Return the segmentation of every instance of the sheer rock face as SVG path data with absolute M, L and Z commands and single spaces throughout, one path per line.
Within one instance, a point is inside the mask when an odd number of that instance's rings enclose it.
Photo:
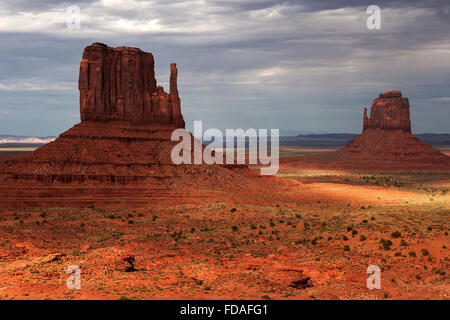
M 157 82 L 155 78 L 153 55 L 136 48 L 124 47 L 112 48 L 100 43 L 95 43 L 85 48 L 80 66 L 79 83 L 81 121 L 99 121 L 103 122 L 114 121 L 122 121 L 140 124 L 170 124 L 180 127 L 185 127 L 180 107 L 180 101 L 177 89 L 177 71 L 175 63 L 171 65 L 171 87 L 175 87 L 174 93 L 166 94 L 162 87 L 157 87 Z
M 400 91 L 396 90 L 394 91 L 390 91 L 380 94 L 373 102 L 371 108 L 370 119 L 367 115 L 367 109 L 364 107 L 363 132 L 369 129 L 376 129 L 399 130 L 411 133 L 411 123 L 410 118 L 409 103 L 408 99 L 403 97 Z

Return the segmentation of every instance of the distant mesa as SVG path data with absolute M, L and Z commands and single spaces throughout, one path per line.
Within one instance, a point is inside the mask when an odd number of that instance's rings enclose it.
M 195 201 L 195 194 L 189 191 L 190 186 L 196 191 L 200 186 L 208 188 L 210 183 L 216 187 L 227 183 L 231 188 L 238 179 L 242 185 L 249 173 L 245 167 L 240 166 L 174 165 L 170 157 L 173 146 L 179 143 L 171 141 L 171 134 L 174 129 L 185 127 L 177 84 L 178 70 L 175 62 L 170 65 L 170 90 L 167 94 L 155 79 L 153 55 L 136 48 L 124 47 L 113 48 L 101 43 L 95 43 L 85 48 L 80 65 L 79 81 L 81 122 L 62 134 L 55 140 L 22 157 L 4 162 L 0 166 L 0 206 L 81 206 L 92 205 L 101 206 L 129 204 L 135 206 L 164 201 L 189 202 Z M 203 191 L 202 197 L 207 197 Z

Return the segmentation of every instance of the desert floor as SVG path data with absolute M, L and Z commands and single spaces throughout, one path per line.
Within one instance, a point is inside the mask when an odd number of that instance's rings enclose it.
M 273 192 L 273 200 L 248 203 L 243 195 L 230 202 L 216 198 L 193 205 L 171 204 L 128 209 L 58 208 L 0 211 L 0 299 L 450 299 L 449 258 L 450 178 L 448 173 L 376 173 L 294 168 L 283 164 L 277 177 L 284 185 Z M 66 269 L 73 264 L 81 267 L 81 290 L 69 290 L 66 285 L 67 278 Z M 381 290 L 369 290 L 366 286 L 368 265 L 380 266 L 381 272 Z M 286 148 L 280 154 L 301 157 L 312 152 L 325 152 L 321 150 Z M 306 277 L 311 278 L 311 285 L 303 288 L 292 283 Z

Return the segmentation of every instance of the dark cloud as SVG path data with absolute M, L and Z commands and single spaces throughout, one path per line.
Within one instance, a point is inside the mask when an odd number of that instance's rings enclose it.
M 188 124 L 193 120 L 204 120 L 207 127 L 277 127 L 283 129 L 314 131 L 359 132 L 363 108 L 383 90 L 400 89 L 410 98 L 415 131 L 448 131 L 450 84 L 450 38 L 448 30 L 448 1 L 374 1 L 382 10 L 382 29 L 371 31 L 365 27 L 367 1 L 265 1 L 210 0 L 202 5 L 195 1 L 152 1 L 150 7 L 143 2 L 127 5 L 120 1 L 40 1 L 13 1 L 0 5 L 0 12 L 8 23 L 0 24 L 0 65 L 0 133 L 55 135 L 79 120 L 77 78 L 82 49 L 97 40 L 112 46 L 134 46 L 154 53 L 158 81 L 167 87 L 170 62 L 176 61 L 179 66 L 180 91 L 183 111 Z M 78 3 L 82 11 L 82 30 L 72 32 L 65 27 L 65 7 Z M 32 17 L 22 17 L 20 12 L 33 13 Z
M 448 0 L 376 0 L 372 1 L 360 0 L 319 0 L 321 1 L 313 0 L 302 0 L 296 1 L 285 1 L 292 4 L 296 3 L 300 3 L 304 9 L 314 11 L 333 10 L 343 8 L 368 7 L 368 5 L 377 5 L 381 8 L 405 8 L 409 7 L 418 8 L 440 8 L 448 5 Z
M 48 10 L 56 7 L 65 8 L 69 7 L 71 5 L 78 5 L 80 6 L 91 3 L 96 1 L 86 0 L 63 1 L 59 0 L 42 0 L 38 1 L 32 0 L 12 0 L 8 1 L 4 1 L 2 8 L 7 13 L 22 11 L 31 12 L 40 12 Z

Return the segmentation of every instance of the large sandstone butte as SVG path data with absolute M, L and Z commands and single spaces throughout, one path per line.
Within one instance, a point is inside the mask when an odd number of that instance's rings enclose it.
M 367 113 L 367 108 L 364 108 L 363 123 L 363 130 L 361 134 L 352 140 L 343 148 L 335 152 L 329 152 L 324 154 L 308 156 L 301 159 L 300 163 L 310 166 L 351 170 L 398 171 L 450 171 L 450 158 L 431 146 L 421 141 L 411 133 L 410 107 L 408 99 L 402 96 L 400 91 L 395 90 L 382 93 L 373 101 L 369 117 Z M 288 158 L 286 162 L 292 162 Z
M 162 86 L 158 86 L 155 77 L 153 55 L 136 48 L 124 47 L 112 48 L 100 43 L 96 43 L 85 48 L 80 66 L 79 84 L 80 96 L 80 112 L 82 121 L 126 121 L 135 124 L 171 124 L 184 128 L 184 122 L 181 112 L 177 86 L 177 68 L 175 62 L 170 65 L 171 74 L 170 79 L 170 94 L 165 93 Z
M 18 207 L 104 205 L 126 205 L 139 206 L 160 201 L 195 201 L 195 197 L 208 197 L 208 193 L 194 193 L 197 188 L 223 188 L 249 183 L 247 170 L 236 166 L 174 165 L 170 157 L 171 151 L 176 142 L 170 140 L 173 129 L 184 127 L 177 87 L 177 66 L 173 63 L 170 67 L 170 93 L 166 93 L 156 82 L 153 55 L 136 48 L 121 47 L 112 48 L 100 43 L 95 43 L 85 48 L 80 66 L 79 86 L 81 122 L 62 134 L 54 141 L 23 157 L 7 161 L 0 166 L 0 207 L 9 206 Z

